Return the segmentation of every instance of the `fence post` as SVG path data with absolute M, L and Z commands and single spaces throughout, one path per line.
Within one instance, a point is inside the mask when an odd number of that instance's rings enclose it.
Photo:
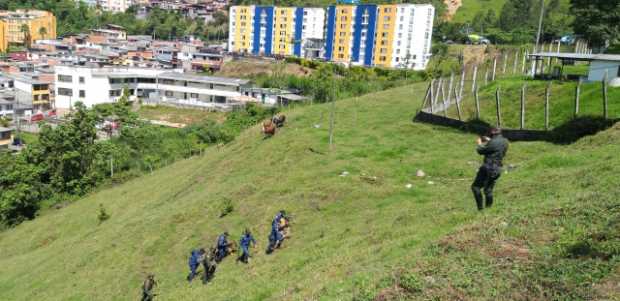
M 607 88 L 608 74 L 608 69 L 606 69 L 604 77 L 602 82 L 603 106 L 603 115 L 606 120 L 608 117 L 608 93 Z
M 522 75 L 527 75 L 526 70 L 526 65 L 527 61 L 528 51 L 526 50 L 522 59 L 522 63 L 521 70 Z
M 480 120 L 480 104 L 479 99 L 478 88 L 476 85 L 474 92 L 475 103 L 476 115 L 476 119 Z
M 453 88 L 456 90 L 454 92 L 455 96 L 455 100 L 457 112 L 458 118 L 460 122 L 462 119 L 462 117 L 460 105 L 460 96 L 457 94 L 456 89 L 457 88 Z
M 485 69 L 484 82 L 485 86 L 489 85 L 488 84 L 489 67 L 488 65 L 487 65 Z
M 476 86 L 477 78 L 478 65 L 475 65 L 473 70 L 472 85 L 472 94 L 474 91 Z
M 496 77 L 497 60 L 497 57 L 495 57 L 493 63 L 493 67 L 491 81 L 494 82 Z
M 432 97 L 432 90 L 434 78 L 429 83 L 429 84 L 426 91 L 425 96 L 422 103 L 421 107 L 419 111 L 420 111 L 424 110 L 427 102 L 428 102 L 429 96 Z M 357 101 L 356 102 L 357 104 Z
M 452 95 L 454 82 L 454 74 L 455 73 L 451 72 L 449 84 L 448 89 L 448 104 L 450 103 Z M 444 105 L 445 107 L 445 103 L 444 101 Z
M 576 88 L 575 99 L 574 106 L 575 104 L 574 113 L 574 117 L 577 117 L 579 113 L 580 99 L 580 91 L 582 82 L 581 77 L 579 80 Z
M 501 128 L 501 123 L 502 125 L 501 118 L 501 113 L 500 94 L 500 90 L 499 85 L 496 89 L 496 94 L 495 92 L 496 100 L 496 108 L 497 126 L 499 128 Z
M 435 105 L 436 104 L 439 98 L 439 94 L 443 85 L 443 78 L 440 77 L 439 82 L 438 80 L 438 85 L 436 89 L 435 98 L 434 96 L 433 105 Z
M 507 65 L 508 53 L 506 52 L 504 52 L 503 63 L 502 74 L 505 75 L 507 69 Z
M 430 85 L 430 95 L 429 99 L 430 107 L 430 113 L 433 114 L 434 112 L 433 104 L 434 94 L 434 89 L 435 79 L 432 79 Z
M 114 175 L 114 170 L 113 157 L 111 157 L 110 160 L 110 167 L 111 179 Z
M 441 91 L 441 98 L 443 109 L 443 113 L 444 117 L 447 117 L 446 97 L 445 89 L 444 88 L 444 84 L 442 83 L 440 87 L 441 88 L 440 93 Z
M 515 75 L 517 71 L 517 67 L 519 59 L 520 51 L 521 50 L 516 50 L 515 53 L 515 57 L 513 63 L 513 67 L 512 74 Z
M 523 84 L 522 88 L 521 89 L 521 98 L 520 117 L 520 128 L 522 131 L 525 127 L 525 108 L 526 88 L 526 84 Z
M 458 94 L 459 98 L 462 98 L 463 90 L 463 89 L 465 82 L 466 71 L 465 67 L 463 67 L 460 82 Z
M 545 122 L 544 126 L 546 131 L 550 130 L 549 129 L 549 103 L 551 82 L 548 82 L 550 83 L 546 86 L 545 97 Z

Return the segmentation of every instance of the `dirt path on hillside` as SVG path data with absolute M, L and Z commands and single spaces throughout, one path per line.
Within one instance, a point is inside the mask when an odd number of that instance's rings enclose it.
M 462 5 L 462 0 L 444 0 L 444 4 L 445 3 L 447 7 L 446 11 L 445 16 L 444 16 L 446 20 L 452 20 L 457 11 Z

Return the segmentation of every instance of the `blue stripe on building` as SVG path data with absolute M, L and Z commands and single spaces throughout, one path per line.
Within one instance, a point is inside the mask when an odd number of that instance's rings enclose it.
M 326 39 L 325 58 L 326 60 L 330 60 L 332 59 L 333 51 L 333 45 L 335 25 L 336 11 L 335 12 L 336 7 L 334 6 L 330 6 L 328 7 L 327 16 L 327 20 Z
M 261 18 L 261 14 L 264 12 L 266 16 L 265 31 L 264 55 L 272 55 L 273 22 L 274 6 L 265 7 L 257 6 L 255 8 L 254 20 L 253 29 L 254 27 L 253 46 L 252 54 L 260 54 L 260 48 Z
M 303 8 L 299 7 L 297 7 L 295 13 L 295 25 L 294 46 L 294 50 L 293 54 L 296 56 L 301 56 L 302 39 L 303 21 Z
M 255 54 L 259 54 L 260 44 L 260 14 L 261 8 L 257 6 L 255 8 L 253 24 L 253 46 L 252 53 Z
M 369 9 L 368 10 L 369 16 L 368 25 L 368 29 L 366 35 L 366 40 L 364 60 L 364 65 L 368 66 L 372 66 L 372 58 L 374 51 L 375 40 L 375 36 L 377 17 L 377 5 L 368 5 Z

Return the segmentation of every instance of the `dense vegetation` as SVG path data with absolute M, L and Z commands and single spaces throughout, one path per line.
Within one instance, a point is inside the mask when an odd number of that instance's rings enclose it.
M 276 110 L 249 105 L 243 110 L 230 113 L 223 123 L 207 121 L 181 129 L 165 128 L 148 124 L 138 120 L 136 116 L 123 101 L 115 104 L 100 105 L 89 111 L 79 104 L 67 123 L 54 128 L 45 125 L 36 142 L 28 146 L 25 151 L 18 155 L 0 154 L 0 162 L 3 167 L 0 171 L 0 224 L 11 226 L 34 217 L 44 201 L 47 205 L 71 200 L 83 195 L 103 183 L 119 183 L 145 172 L 170 164 L 179 159 L 202 153 L 207 146 L 232 141 L 240 131 L 272 115 Z M 98 141 L 97 126 L 105 119 L 111 118 L 119 122 L 121 126 L 118 136 L 102 141 Z
M 341 65 L 308 60 L 299 58 L 289 57 L 280 63 L 273 74 L 258 74 L 252 78 L 258 85 L 266 88 L 295 89 L 317 102 L 331 101 L 332 97 L 339 99 L 366 94 L 424 80 L 428 77 L 425 71 L 415 71 L 403 69 L 370 68 L 362 67 L 345 67 Z M 283 69 L 286 63 L 294 63 L 313 70 L 309 76 L 286 74 Z
M 136 7 L 131 7 L 124 13 L 113 13 L 90 7 L 81 1 L 67 0 L 13 0 L 9 1 L 0 1 L 0 9 L 31 8 L 52 11 L 57 18 L 57 35 L 62 36 L 68 34 L 82 33 L 106 24 L 116 24 L 125 27 L 129 34 L 151 35 L 161 39 L 173 39 L 191 35 L 203 38 L 210 38 L 225 39 L 228 30 L 223 27 L 227 26 L 226 16 L 221 13 L 215 13 L 213 22 L 207 25 L 201 20 L 193 20 L 185 18 L 178 13 L 157 8 L 151 10 L 146 19 L 136 19 Z
M 495 44 L 519 44 L 535 42 L 536 34 L 540 12 L 540 0 L 514 0 L 506 1 L 499 12 L 492 8 L 485 9 L 481 7 L 471 19 L 453 22 L 441 22 L 436 29 L 435 39 L 448 39 L 458 42 L 466 42 L 468 33 L 475 33 L 483 35 L 491 40 Z M 545 6 L 542 37 L 542 41 L 550 41 L 573 32 L 573 17 L 570 4 L 567 0 L 547 0 Z

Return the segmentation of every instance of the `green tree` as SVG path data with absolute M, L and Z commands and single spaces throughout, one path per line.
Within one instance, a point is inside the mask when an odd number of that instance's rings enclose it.
M 45 39 L 47 35 L 47 31 L 46 27 L 40 27 L 38 31 L 39 34 L 42 39 Z
M 22 33 L 23 37 L 23 42 L 26 47 L 29 48 L 31 47 L 31 38 L 30 29 L 28 25 L 26 24 L 22 24 L 20 27 L 20 32 Z
M 512 0 L 506 2 L 502 8 L 499 19 L 499 26 L 502 30 L 506 31 L 510 31 L 519 28 L 524 28 L 531 27 L 534 19 L 533 18 L 535 9 L 535 4 L 534 6 L 533 0 Z
M 39 201 L 45 196 L 45 187 L 41 184 L 40 179 L 42 172 L 42 167 L 27 162 L 21 155 L 13 156 L 5 153 L 0 155 L 0 188 L 0 223 L 10 226 L 17 224 L 27 219 L 33 219 L 39 207 Z
M 579 34 L 589 41 L 595 47 L 604 47 L 610 44 L 618 43 L 620 39 L 620 0 L 571 0 L 571 8 L 575 19 L 573 23 L 573 28 L 576 34 Z

